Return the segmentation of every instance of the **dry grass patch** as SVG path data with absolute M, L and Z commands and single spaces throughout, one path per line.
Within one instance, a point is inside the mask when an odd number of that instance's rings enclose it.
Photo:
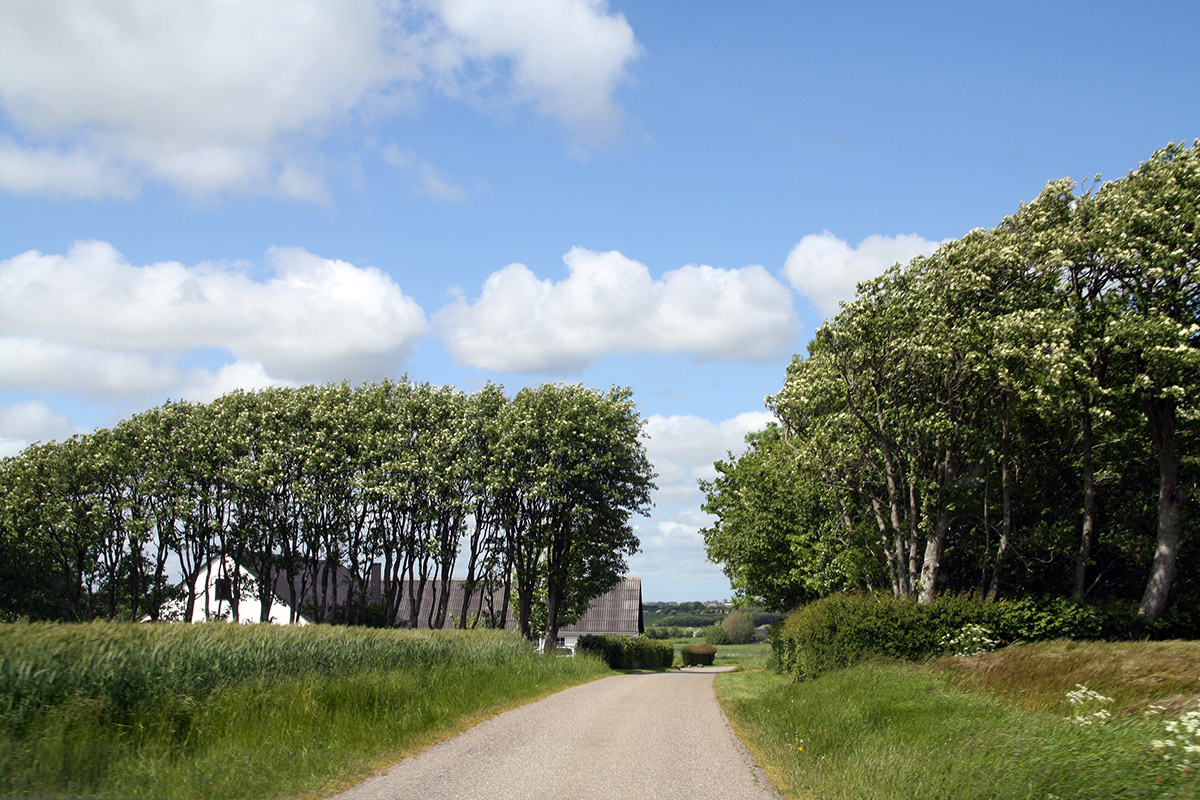
M 1200 706 L 1200 641 L 1087 642 L 1056 640 L 1014 646 L 972 657 L 944 657 L 931 662 L 930 667 L 936 672 L 949 675 L 958 688 L 993 696 L 1015 704 L 1025 710 L 1063 715 L 1071 711 L 1065 693 L 1082 685 L 1114 699 L 1110 709 L 1115 717 L 1142 713 L 1151 705 L 1164 706 L 1168 715 L 1177 716 L 1184 711 Z

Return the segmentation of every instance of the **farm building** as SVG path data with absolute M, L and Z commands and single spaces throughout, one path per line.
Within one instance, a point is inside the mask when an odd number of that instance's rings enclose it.
M 189 622 L 197 622 L 222 620 L 232 622 L 255 623 L 262 621 L 262 605 L 259 599 L 259 579 L 251 570 L 235 565 L 232 560 L 215 557 L 200 569 L 194 582 L 195 600 Z M 276 595 L 272 595 L 272 601 L 267 614 L 267 620 L 277 624 L 296 624 L 305 625 L 309 622 L 303 615 L 293 614 L 292 607 Z
M 379 564 L 372 564 L 366 586 L 361 585 L 352 598 L 348 571 L 339 566 L 320 570 L 316 575 L 277 576 L 267 619 L 276 624 L 306 624 L 319 620 L 341 620 L 340 611 L 354 598 L 369 604 L 380 604 L 386 595 Z M 474 590 L 464 605 L 466 581 L 458 577 L 445 582 L 435 579 L 398 582 L 399 594 L 395 623 L 418 628 L 455 628 L 466 618 L 465 628 L 485 626 L 488 619 L 497 620 L 504 615 L 502 591 Z M 196 599 L 190 621 L 197 622 L 207 620 L 258 622 L 262 619 L 258 577 L 252 570 L 234 565 L 231 560 L 214 558 L 197 575 L 194 587 Z M 636 636 L 643 632 L 641 578 L 628 576 L 605 594 L 593 600 L 585 614 L 575 623 L 560 628 L 557 645 L 573 649 L 579 637 L 586 634 Z M 515 610 L 509 607 L 504 627 L 513 631 L 516 627 Z

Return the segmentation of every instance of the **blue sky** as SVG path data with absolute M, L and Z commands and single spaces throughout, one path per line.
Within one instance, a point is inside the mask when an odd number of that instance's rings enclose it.
M 179 396 L 205 401 L 237 386 L 409 377 L 472 390 L 491 378 L 510 390 L 551 380 L 632 386 L 644 416 L 660 488 L 651 518 L 637 521 L 644 551 L 632 560 L 648 601 L 729 597 L 728 581 L 703 555 L 697 478 L 767 420 L 762 397 L 779 389 L 788 359 L 861 280 L 976 227 L 994 225 L 1053 178 L 1122 175 L 1169 141 L 1200 137 L 1198 2 L 770 3 L 430 0 L 265 0 L 251 4 L 12 0 L 0 8 L 0 454 L 98 427 Z

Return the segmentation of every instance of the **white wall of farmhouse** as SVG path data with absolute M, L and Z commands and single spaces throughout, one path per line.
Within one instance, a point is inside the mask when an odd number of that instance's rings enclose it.
M 245 623 L 259 623 L 261 618 L 261 604 L 258 599 L 258 579 L 250 572 L 233 564 L 230 560 L 213 559 L 198 575 L 195 583 L 196 599 L 191 622 L 222 621 Z M 290 607 L 273 594 L 269 614 L 270 623 L 290 625 Z M 233 602 L 224 597 L 219 580 L 236 580 L 239 599 L 235 616 Z M 307 625 L 308 621 L 301 615 L 296 624 Z

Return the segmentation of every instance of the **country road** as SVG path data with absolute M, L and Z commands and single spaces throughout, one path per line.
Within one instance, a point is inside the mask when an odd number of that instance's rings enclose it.
M 336 800 L 513 800 L 528 798 L 710 798 L 714 800 L 771 800 L 778 798 L 733 734 L 715 700 L 712 687 L 715 669 L 690 671 L 620 675 L 585 684 L 504 713 L 405 761 L 343 794 Z

